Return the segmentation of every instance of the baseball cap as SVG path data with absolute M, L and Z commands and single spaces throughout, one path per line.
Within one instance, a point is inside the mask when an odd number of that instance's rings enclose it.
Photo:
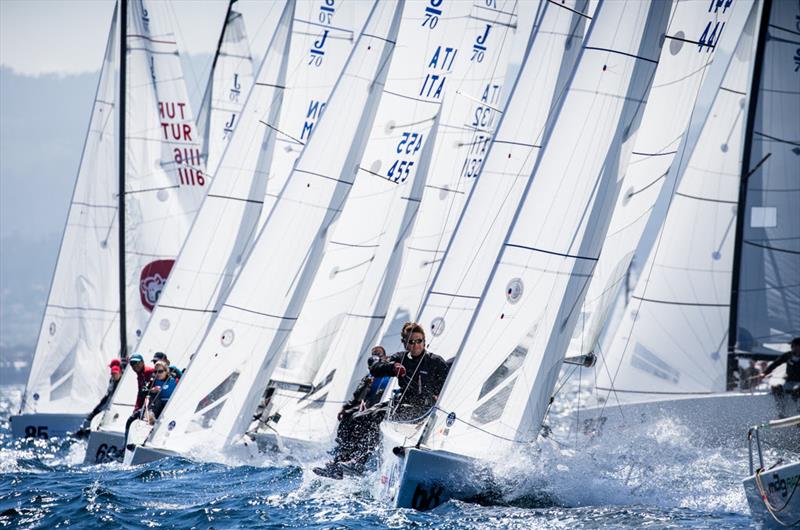
M 133 354 L 129 359 L 129 363 L 145 362 L 142 356 L 143 355 L 138 354 Z

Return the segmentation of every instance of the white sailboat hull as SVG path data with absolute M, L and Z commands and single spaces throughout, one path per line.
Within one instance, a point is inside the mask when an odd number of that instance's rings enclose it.
M 768 392 L 740 393 L 735 391 L 698 396 L 678 397 L 664 400 L 635 402 L 580 409 L 568 416 L 573 437 L 576 429 L 579 435 L 589 438 L 601 438 L 607 434 L 623 431 L 635 425 L 652 425 L 661 420 L 678 421 L 692 433 L 694 443 L 713 445 L 739 445 L 743 439 L 741 433 L 746 432 L 749 426 L 765 423 L 780 416 L 774 397 Z M 800 447 L 800 429 L 790 429 L 770 438 L 770 443 L 777 447 L 794 448 Z M 789 416 L 800 413 L 800 402 L 787 398 L 788 410 L 782 414 Z
M 759 476 L 753 475 L 744 480 L 743 484 L 753 519 L 762 528 L 784 528 L 800 524 L 800 462 L 795 462 L 770 469 Z M 762 498 L 759 482 L 766 496 L 766 500 Z
M 114 461 L 123 456 L 124 450 L 124 433 L 111 431 L 93 430 L 89 435 L 86 452 L 84 459 L 84 464 L 90 465 L 104 463 Z
M 15 438 L 41 438 L 46 439 L 52 437 L 63 437 L 78 430 L 79 426 L 86 417 L 86 414 L 46 413 L 34 413 L 26 414 L 14 415 L 10 417 L 10 422 L 12 434 Z

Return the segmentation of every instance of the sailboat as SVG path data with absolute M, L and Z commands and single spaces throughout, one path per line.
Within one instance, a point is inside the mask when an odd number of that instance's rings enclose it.
M 555 116 L 499 249 L 487 249 L 494 264 L 479 291 L 466 332 L 436 405 L 421 423 L 385 422 L 383 426 L 385 463 L 382 481 L 397 506 L 428 510 L 451 498 L 469 499 L 482 494 L 489 485 L 482 479 L 493 464 L 518 451 L 533 448 L 542 425 L 566 350 L 589 282 L 609 223 L 613 204 L 621 184 L 621 170 L 629 158 L 659 58 L 663 35 L 675 29 L 668 26 L 670 2 L 598 2 L 566 91 L 553 110 Z M 573 5 L 547 3 L 545 10 L 567 10 L 577 18 L 590 16 Z M 471 200 L 464 209 L 466 213 L 477 201 Z
M 762 431 L 766 439 L 787 429 L 800 429 L 800 415 L 779 420 L 774 420 L 767 423 L 751 427 L 747 434 L 749 457 L 749 476 L 742 482 L 753 519 L 761 528 L 786 528 L 800 526 L 800 461 L 789 462 L 779 461 L 767 467 L 764 460 L 762 448 Z M 754 458 L 754 448 L 758 459 Z
M 216 162 L 215 173 L 209 173 L 208 191 L 171 272 L 171 280 L 163 290 L 153 311 L 153 315 L 136 348 L 136 352 L 148 359 L 157 351 L 169 352 L 170 361 L 179 366 L 186 366 L 192 338 L 203 333 L 213 308 L 214 295 L 225 288 L 225 273 L 232 275 L 237 263 L 231 254 L 239 255 L 252 239 L 253 224 L 258 218 L 266 171 L 259 171 L 259 164 L 268 164 L 268 156 L 261 156 L 262 150 L 270 152 L 269 134 L 262 146 L 262 138 L 266 128 L 258 122 L 272 109 L 275 113 L 280 106 L 280 90 L 275 87 L 283 85 L 281 77 L 285 69 L 280 60 L 285 42 L 277 46 L 278 60 L 271 60 L 272 70 L 265 69 L 263 73 L 267 83 L 250 91 L 253 85 L 252 65 L 240 37 L 244 30 L 240 14 L 229 9 L 227 20 L 233 27 L 234 36 L 226 39 L 227 25 L 223 27 L 216 67 L 224 68 L 224 72 L 212 71 L 212 87 L 206 90 L 208 127 L 206 135 L 214 146 L 209 148 L 209 156 L 231 136 L 228 158 Z M 138 390 L 136 373 L 128 370 L 118 384 L 109 408 L 94 421 L 88 441 L 85 460 L 88 464 L 114 457 L 124 445 L 125 425 L 133 411 Z M 236 102 L 227 96 L 222 104 L 214 104 L 218 93 L 231 94 L 246 87 L 249 91 Z M 237 127 L 226 133 L 223 117 L 235 120 Z M 245 100 L 251 103 L 243 116 Z M 208 282 L 198 282 L 199 277 L 208 278 Z M 239 133 L 239 122 L 244 123 Z
M 30 374 L 18 415 L 10 417 L 14 436 L 56 437 L 74 431 L 105 392 L 109 360 L 127 355 L 128 347 L 138 342 L 204 194 L 206 179 L 200 155 L 200 146 L 184 82 L 176 43 L 161 3 L 138 0 L 129 3 L 123 0 L 115 9 L 88 132 Z M 115 93 L 116 82 L 115 67 L 119 72 L 119 94 Z M 117 15 L 120 21 L 120 40 L 117 34 Z
M 612 335 L 597 376 L 597 390 L 606 403 L 576 412 L 572 419 L 580 432 L 593 437 L 629 424 L 649 424 L 663 418 L 689 425 L 698 443 L 727 443 L 750 424 L 764 423 L 780 415 L 792 415 L 800 411 L 800 403 L 789 398 L 786 410 L 778 410 L 775 399 L 748 378 L 759 373 L 749 366 L 758 361 L 775 359 L 800 332 L 800 250 L 797 246 L 800 216 L 791 198 L 797 187 L 798 154 L 800 95 L 795 75 L 780 62 L 791 47 L 793 31 L 782 23 L 798 15 L 797 6 L 782 2 L 757 2 L 743 33 L 732 33 L 739 39 L 706 120 L 699 122 L 698 131 L 680 166 L 681 179 L 664 191 L 668 210 L 618 328 Z
M 333 444 L 339 410 L 366 371 L 365 358 L 377 338 L 399 275 L 405 241 L 428 202 L 439 207 L 442 184 L 430 181 L 435 177 L 442 183 L 455 183 L 454 192 L 462 186 L 464 162 L 474 155 L 475 130 L 463 126 L 488 102 L 480 99 L 498 98 L 510 45 L 508 38 L 515 14 L 512 3 L 491 8 L 460 3 L 442 13 L 435 27 L 421 24 L 418 15 L 421 3 L 409 2 L 401 22 L 398 46 L 361 165 L 370 169 L 374 178 L 358 179 L 330 236 L 330 245 L 281 358 L 305 379 L 288 381 L 306 389 L 287 399 L 287 381 L 272 375 L 270 398 L 278 392 L 285 398 L 265 408 L 256 438 L 261 447 L 323 449 Z M 481 42 L 481 62 L 476 55 L 463 52 Z
M 329 227 L 336 220 L 360 170 L 357 162 L 361 159 L 380 99 L 382 85 L 388 72 L 404 2 L 375 4 L 328 101 L 323 118 L 317 123 L 220 309 L 199 347 L 189 369 L 167 405 L 144 445 L 136 446 L 127 462 L 140 463 L 170 454 L 183 454 L 199 449 L 216 453 L 237 443 L 249 424 L 264 389 L 263 384 L 276 365 L 277 353 L 296 320 L 323 254 Z
M 354 2 L 338 4 L 333 11 L 322 10 L 316 2 L 302 0 L 286 6 L 277 27 L 283 37 L 275 38 L 265 53 L 253 93 L 245 96 L 247 102 L 238 119 L 242 132 L 234 132 L 215 175 L 216 184 L 201 208 L 197 221 L 177 262 L 173 278 L 155 310 L 154 324 L 147 329 L 139 348 L 146 356 L 158 351 L 167 351 L 171 361 L 185 367 L 202 341 L 207 328 L 223 301 L 265 219 L 264 211 L 270 209 L 323 108 L 352 48 L 353 37 L 366 15 Z M 89 440 L 86 459 L 103 458 L 108 452 L 107 448 L 121 448 L 126 420 L 132 412 L 136 393 L 131 381 L 127 388 L 121 384 L 110 409 Z M 324 60 L 308 64 L 309 50 L 324 50 Z M 319 27 L 316 22 L 322 17 L 331 26 Z M 220 52 L 230 57 L 242 56 L 226 49 Z

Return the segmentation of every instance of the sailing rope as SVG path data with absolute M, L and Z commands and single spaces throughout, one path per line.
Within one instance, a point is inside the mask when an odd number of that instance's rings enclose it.
M 778 508 L 772 505 L 762 483 L 761 476 L 764 470 L 762 469 L 758 469 L 755 474 L 755 481 L 763 503 L 774 520 L 784 527 L 791 527 L 800 524 L 800 518 L 791 523 L 786 523 L 779 518 L 777 514 L 781 512 L 786 508 L 796 492 L 800 484 L 800 480 L 795 481 L 795 484 L 784 505 Z
M 518 440 L 510 438 L 494 433 L 493 433 L 454 415 L 455 420 L 465 424 L 470 427 L 480 431 L 493 437 L 514 443 L 519 444 L 530 445 L 535 443 L 536 438 L 528 441 L 524 440 Z M 449 412 L 434 405 L 430 410 L 436 410 L 441 412 L 449 416 Z

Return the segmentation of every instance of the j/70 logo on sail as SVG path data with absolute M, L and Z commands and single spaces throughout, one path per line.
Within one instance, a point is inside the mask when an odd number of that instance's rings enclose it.
M 157 260 L 146 265 L 142 270 L 140 276 L 140 296 L 142 305 L 149 311 L 152 311 L 159 297 L 174 264 L 174 260 Z

